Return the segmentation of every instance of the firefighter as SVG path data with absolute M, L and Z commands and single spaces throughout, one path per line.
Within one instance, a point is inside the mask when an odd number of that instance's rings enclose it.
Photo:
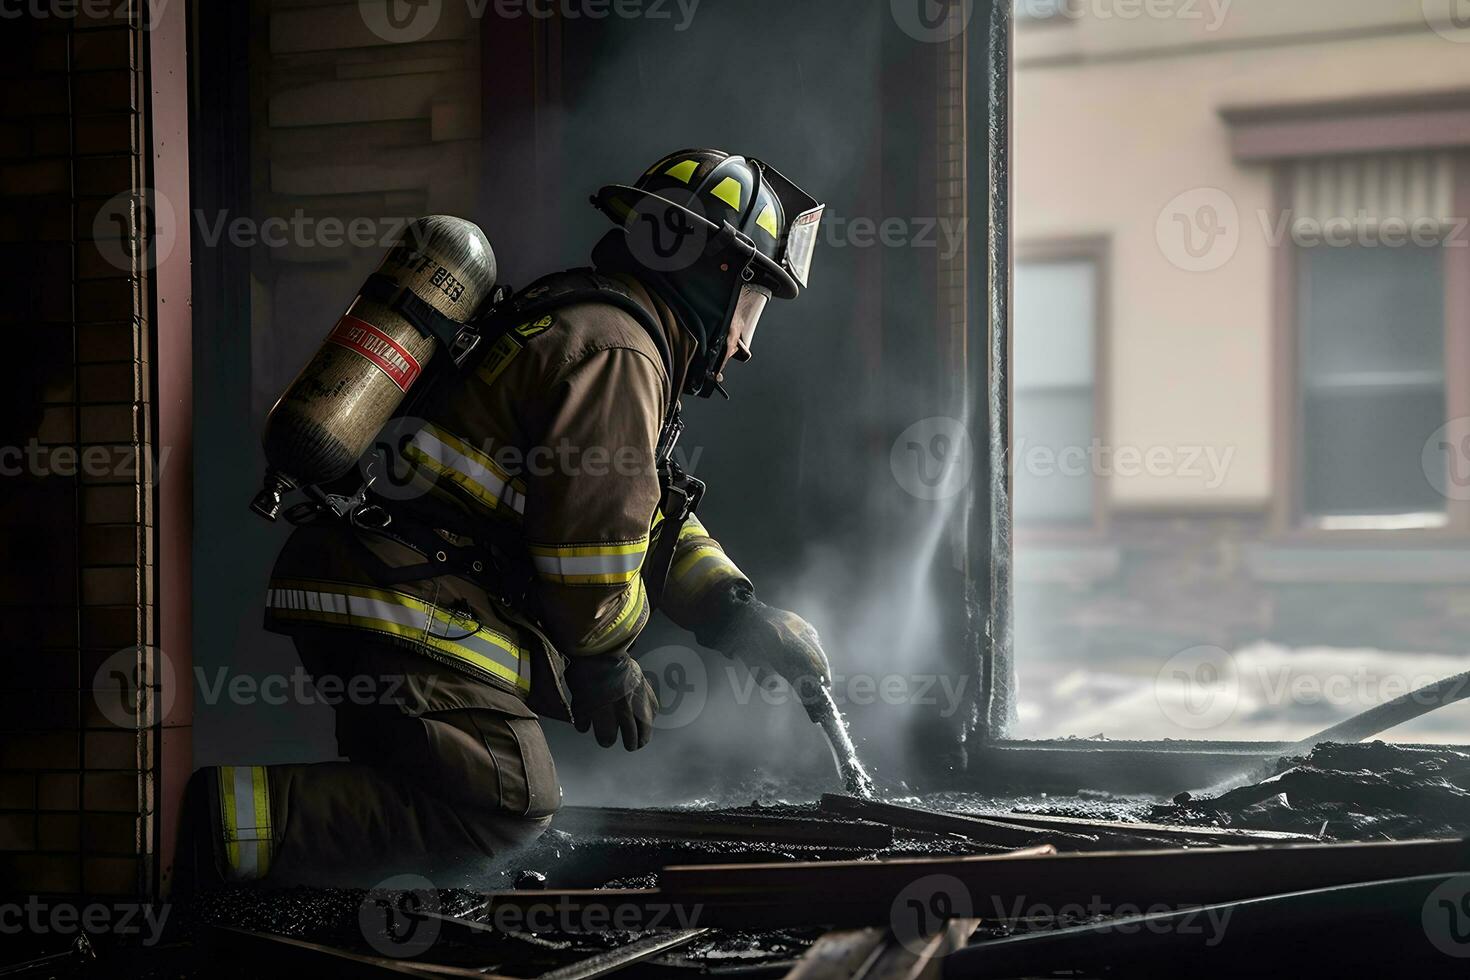
M 691 510 L 703 488 L 673 462 L 681 396 L 721 394 L 729 364 L 749 359 L 756 325 L 769 299 L 793 299 L 805 288 L 822 207 L 775 170 L 755 159 L 704 149 L 675 152 L 652 166 L 635 185 L 604 186 L 592 202 L 618 225 L 593 249 L 594 268 L 550 275 L 514 297 L 495 317 L 505 325 L 454 384 L 438 387 L 414 416 L 388 425 L 368 458 L 369 496 L 350 521 L 321 519 L 296 528 L 276 561 L 266 599 L 266 628 L 291 636 L 318 691 L 332 692 L 341 762 L 300 765 L 215 767 L 197 773 L 188 804 L 196 809 L 195 873 L 205 880 L 287 880 L 382 868 L 427 868 L 488 855 L 532 840 L 547 827 L 560 802 L 560 787 L 539 718 L 569 720 L 605 747 L 641 748 L 650 740 L 658 701 L 629 649 L 657 609 L 708 647 L 742 659 L 760 676 L 780 675 L 800 691 L 831 680 L 815 630 L 797 615 L 761 603 L 749 581 Z

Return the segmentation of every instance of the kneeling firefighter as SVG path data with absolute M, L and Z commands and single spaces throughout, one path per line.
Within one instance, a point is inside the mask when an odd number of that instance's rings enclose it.
M 273 519 L 289 490 L 307 494 L 288 514 L 297 525 L 274 566 L 266 604 L 266 628 L 291 636 L 319 692 L 332 691 L 341 763 L 201 769 L 191 787 L 194 871 L 205 880 L 283 879 L 362 869 L 366 862 L 419 867 L 490 854 L 540 835 L 560 803 L 560 789 L 539 717 L 571 720 L 603 745 L 639 749 L 650 739 L 658 702 L 629 648 L 657 609 L 709 647 L 744 659 L 759 675 L 779 674 L 799 690 L 830 684 L 830 668 L 813 629 L 801 618 L 756 600 L 751 583 L 692 513 L 704 488 L 674 463 L 680 396 L 720 393 L 729 362 L 749 360 L 753 333 L 769 298 L 794 299 L 806 285 L 822 205 L 761 161 L 710 150 L 687 150 L 658 161 L 634 186 L 604 186 L 592 201 L 619 226 L 596 245 L 592 268 L 551 275 L 513 296 L 495 286 L 494 255 L 476 226 L 440 215 L 415 222 L 272 413 L 264 440 L 273 473 L 255 508 Z

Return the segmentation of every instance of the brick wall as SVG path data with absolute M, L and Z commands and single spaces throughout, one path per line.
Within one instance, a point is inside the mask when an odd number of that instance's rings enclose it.
M 178 385 L 178 367 L 188 359 L 188 241 L 151 249 L 146 235 L 158 197 L 142 190 L 153 181 L 155 137 L 167 134 L 175 147 L 184 114 L 153 120 L 150 105 L 183 99 L 182 8 L 149 37 L 133 4 L 120 3 L 105 20 L 89 18 L 85 9 L 7 20 L 0 61 L 3 132 L 0 136 L 0 248 L 8 285 L 0 311 L 13 359 L 4 383 L 0 525 L 6 559 L 0 578 L 0 645 L 7 665 L 0 682 L 0 890 L 35 893 L 146 894 L 163 887 L 161 800 L 176 795 L 183 782 L 160 777 L 187 769 L 188 699 L 163 678 L 161 649 L 169 648 L 173 675 L 187 677 L 187 643 L 179 641 L 178 622 L 188 631 L 187 588 L 160 604 L 155 559 L 159 546 L 186 534 L 187 440 L 187 384 Z M 168 163 L 171 205 L 187 208 L 186 162 L 180 157 Z M 152 87 L 147 64 L 171 57 L 179 69 Z M 185 423 L 159 420 L 161 386 Z

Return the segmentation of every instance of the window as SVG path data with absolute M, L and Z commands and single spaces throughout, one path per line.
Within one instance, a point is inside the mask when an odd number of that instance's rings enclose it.
M 1098 431 L 1096 404 L 1100 263 L 1098 256 L 1075 253 L 1068 258 L 1064 249 L 1055 257 L 1017 260 L 1014 273 L 1013 382 L 1013 455 L 1014 513 L 1018 528 L 1091 527 L 1095 513 L 1094 442 Z
M 1448 520 L 1445 498 L 1426 477 L 1421 459 L 1425 443 L 1448 419 L 1446 373 L 1446 260 L 1441 238 L 1450 231 L 1452 161 L 1448 155 L 1395 155 L 1340 158 L 1296 164 L 1292 171 L 1293 203 L 1290 215 L 1295 267 L 1297 450 L 1299 516 L 1307 525 L 1327 529 L 1400 529 L 1444 526 Z

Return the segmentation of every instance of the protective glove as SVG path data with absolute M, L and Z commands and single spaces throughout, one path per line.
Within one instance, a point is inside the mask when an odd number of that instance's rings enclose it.
M 765 683 L 773 672 L 786 679 L 804 704 L 810 704 L 818 686 L 831 687 L 831 668 L 814 627 L 794 613 L 770 606 L 756 599 L 745 583 L 737 583 L 711 600 L 715 603 L 706 625 L 696 631 L 696 638 L 701 644 L 731 656 L 738 656 L 755 672 L 758 682 Z
M 627 654 L 574 658 L 563 674 L 572 700 L 572 712 L 578 732 L 592 730 L 599 745 L 606 748 L 615 744 L 620 732 L 626 751 L 636 751 L 650 741 L 658 705 L 656 695 L 636 662 Z

